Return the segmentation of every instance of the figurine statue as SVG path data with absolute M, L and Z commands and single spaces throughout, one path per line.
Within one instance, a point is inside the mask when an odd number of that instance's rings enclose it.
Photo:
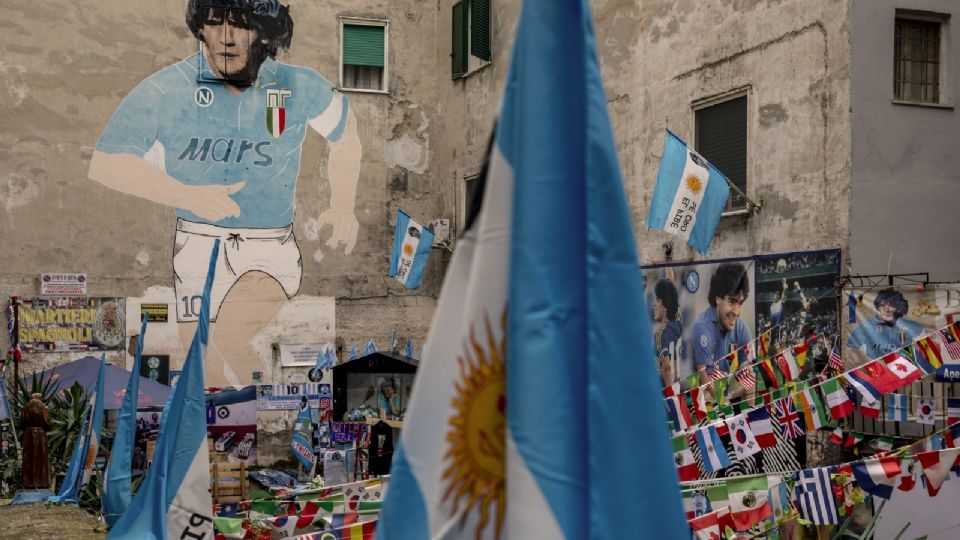
M 48 457 L 47 438 L 46 432 L 52 428 L 50 411 L 42 401 L 42 394 L 34 393 L 22 411 L 21 418 L 21 426 L 24 432 L 22 446 L 23 453 L 22 476 L 21 488 L 26 489 L 50 489 L 50 465 Z

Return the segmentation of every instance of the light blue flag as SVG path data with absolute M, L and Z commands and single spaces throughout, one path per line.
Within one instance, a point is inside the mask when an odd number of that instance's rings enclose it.
M 405 348 L 404 352 L 405 356 L 410 358 L 414 358 L 415 353 L 414 351 L 414 347 L 412 339 L 408 337 L 405 344 Z
M 721 172 L 691 149 L 671 132 L 667 130 L 664 148 L 647 222 L 649 228 L 658 229 L 679 236 L 702 255 L 706 255 L 713 239 L 715 230 L 728 199 L 729 189 L 726 178 Z
M 358 355 L 357 346 L 355 342 L 352 346 L 349 357 L 348 356 L 348 361 L 352 361 L 358 359 Z
M 108 525 L 113 526 L 126 511 L 132 499 L 131 483 L 132 475 L 132 461 L 136 430 L 136 416 L 139 388 L 141 358 L 147 325 L 147 317 L 143 316 L 133 367 L 125 391 L 105 478 L 102 501 L 103 515 Z
M 109 532 L 107 538 L 116 539 L 129 538 L 163 540 L 170 538 L 213 538 L 208 451 L 206 436 L 206 405 L 204 395 L 203 362 L 208 341 L 210 297 L 220 243 L 217 238 L 213 244 L 201 305 L 196 332 L 185 361 L 180 378 L 163 411 L 153 462 L 127 511 Z
M 55 496 L 48 498 L 48 502 L 56 503 L 77 504 L 84 489 L 92 474 L 99 447 L 99 443 L 103 422 L 103 406 L 105 367 L 105 354 L 101 354 L 101 361 L 98 374 L 93 393 L 89 397 L 89 414 L 76 441 L 74 450 L 64 480 Z
M 366 356 L 377 352 L 377 349 L 373 339 L 370 339 L 364 347 L 361 353 L 362 356 Z
M 5 378 L 1 370 L 0 373 L 0 399 L 0 420 L 6 419 L 11 417 L 10 409 L 6 387 Z
M 315 463 L 316 456 L 313 452 L 313 447 L 310 434 L 311 414 L 309 406 L 301 408 L 296 421 L 292 434 L 290 446 L 291 450 L 304 467 L 308 474 L 312 473 Z
M 428 260 L 434 237 L 431 231 L 410 218 L 404 211 L 398 210 L 396 229 L 388 276 L 395 278 L 409 288 L 414 290 L 418 289 Z
M 908 421 L 909 396 L 904 394 L 889 394 L 886 396 L 887 404 L 887 409 L 886 420 L 891 421 Z
M 330 347 L 324 346 L 318 353 L 315 368 L 319 370 L 332 368 L 336 363 L 336 359 L 335 355 Z
M 631 221 L 612 136 L 592 32 L 591 15 L 586 0 L 524 0 L 479 217 L 459 241 L 445 278 L 391 472 L 391 481 L 377 529 L 377 539 L 464 538 L 617 538 L 630 523 L 643 523 L 650 538 L 689 538 L 656 371 Z M 623 411 L 630 411 L 631 429 L 623 430 Z M 618 444 L 610 444 L 610 433 L 619 433 Z M 472 437 L 482 437 L 482 444 L 468 444 Z

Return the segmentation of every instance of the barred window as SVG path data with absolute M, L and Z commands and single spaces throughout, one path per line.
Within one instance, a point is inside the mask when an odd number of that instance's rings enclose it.
M 941 39 L 942 23 L 932 21 L 897 18 L 895 23 L 894 70 L 894 96 L 896 100 L 926 103 L 940 103 L 941 57 Z

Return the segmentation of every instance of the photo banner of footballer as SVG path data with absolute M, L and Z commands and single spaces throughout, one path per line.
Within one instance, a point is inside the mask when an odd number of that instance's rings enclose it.
M 847 369 L 904 347 L 925 370 L 932 371 L 936 381 L 955 382 L 960 381 L 960 332 L 954 324 L 960 322 L 960 284 L 933 284 L 920 286 L 913 284 L 866 288 L 844 288 L 842 327 L 842 347 L 845 365 Z

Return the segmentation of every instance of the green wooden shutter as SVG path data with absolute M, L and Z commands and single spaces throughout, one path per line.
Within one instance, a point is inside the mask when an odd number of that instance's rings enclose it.
M 451 54 L 452 66 L 452 77 L 457 78 L 463 75 L 467 72 L 467 39 L 468 35 L 467 30 L 468 25 L 466 3 L 468 0 L 461 0 L 453 5 L 452 12 L 452 50 Z
M 343 65 L 373 66 L 384 67 L 384 43 L 385 39 L 383 26 L 357 25 L 343 25 Z
M 746 194 L 747 173 L 747 98 L 743 96 L 695 111 L 696 119 L 695 145 L 698 152 L 725 175 L 735 185 Z M 740 208 L 746 206 L 746 201 L 738 194 L 731 190 L 730 195 L 731 208 Z
M 491 56 L 490 45 L 490 0 L 471 0 L 470 21 L 471 26 L 470 29 L 470 51 L 472 55 L 486 61 L 490 61 Z

